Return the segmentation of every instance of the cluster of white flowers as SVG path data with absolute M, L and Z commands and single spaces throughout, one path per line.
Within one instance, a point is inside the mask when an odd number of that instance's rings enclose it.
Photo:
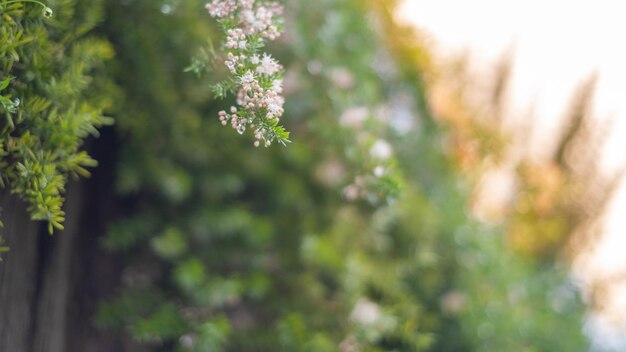
M 380 201 L 376 191 L 376 185 L 388 184 L 389 177 L 393 177 L 394 151 L 392 145 L 384 139 L 378 138 L 375 132 L 370 133 L 366 125 L 366 121 L 372 116 L 372 110 L 364 106 L 355 106 L 344 111 L 339 118 L 339 124 L 357 135 L 355 137 L 356 146 L 361 150 L 361 155 L 367 155 L 366 162 L 362 167 L 361 173 L 356 175 L 353 182 L 343 188 L 343 193 L 346 199 L 350 201 L 355 201 L 359 199 L 365 199 L 375 204 Z
M 220 111 L 219 116 L 222 125 L 229 125 L 241 135 L 249 128 L 253 131 L 255 139 L 254 143 L 257 147 L 262 144 L 267 147 L 276 141 L 282 144 L 288 143 L 288 133 L 278 124 L 284 112 L 283 82 L 282 77 L 283 68 L 270 54 L 258 52 L 267 40 L 273 40 L 280 36 L 279 26 L 283 8 L 277 2 L 253 0 L 214 0 L 205 6 L 210 15 L 216 19 L 225 30 L 226 38 L 224 46 L 228 49 L 225 64 L 232 76 L 227 86 L 231 86 L 236 94 L 238 107 L 232 106 L 229 111 Z

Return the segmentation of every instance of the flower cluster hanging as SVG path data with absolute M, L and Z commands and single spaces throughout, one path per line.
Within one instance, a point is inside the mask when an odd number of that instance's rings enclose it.
M 224 126 L 229 125 L 241 135 L 247 130 L 252 131 L 255 139 L 254 143 L 257 147 L 262 144 L 267 147 L 276 142 L 286 145 L 289 135 L 279 123 L 284 111 L 283 82 L 282 78 L 283 68 L 271 55 L 260 50 L 268 40 L 274 40 L 280 36 L 283 7 L 276 2 L 253 0 L 214 0 L 205 6 L 210 15 L 216 19 L 224 31 L 226 38 L 224 46 L 228 50 L 224 63 L 231 75 L 227 80 L 213 87 L 217 96 L 222 97 L 231 92 L 236 95 L 237 106 L 233 106 L 227 111 L 219 111 L 219 119 Z

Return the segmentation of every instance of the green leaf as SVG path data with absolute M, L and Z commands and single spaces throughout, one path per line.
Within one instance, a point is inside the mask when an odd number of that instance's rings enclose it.
M 7 88 L 9 85 L 12 79 L 12 77 L 8 77 L 3 80 L 0 81 L 0 91 L 1 91 Z
M 193 258 L 179 264 L 176 268 L 174 272 L 174 276 L 176 281 L 178 285 L 187 290 L 191 290 L 195 289 L 199 287 L 203 284 L 206 279 L 206 275 L 205 268 L 200 260 Z
M 187 249 L 187 243 L 183 234 L 180 230 L 170 227 L 163 232 L 163 234 L 157 237 L 153 238 L 150 242 L 152 249 L 160 256 L 165 259 L 171 259 L 181 256 Z

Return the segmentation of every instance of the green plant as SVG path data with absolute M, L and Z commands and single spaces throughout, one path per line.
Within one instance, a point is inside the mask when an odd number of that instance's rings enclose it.
M 441 147 L 441 133 L 425 103 L 425 89 L 415 78 L 425 73 L 401 52 L 391 54 L 392 41 L 384 35 L 381 17 L 363 0 L 290 1 L 286 10 L 285 37 L 272 51 L 285 66 L 286 126 L 299 134 L 288 149 L 261 151 L 244 146 L 236 137 L 222 133 L 209 117 L 217 113 L 220 103 L 210 100 L 204 83 L 178 72 L 188 61 L 188 49 L 222 34 L 222 30 L 206 24 L 197 4 L 179 2 L 164 14 L 158 2 L 135 2 L 129 7 L 111 1 L 106 31 L 116 44 L 122 63 L 113 69 L 126 97 L 118 107 L 116 128 L 126 143 L 121 146 L 117 181 L 118 191 L 131 200 L 124 217 L 111 226 L 104 243 L 108 249 L 125 254 L 126 278 L 116 297 L 100 305 L 96 321 L 102 326 L 119 329 L 151 350 L 202 351 L 209 345 L 214 351 L 445 351 L 500 350 L 576 350 L 585 344 L 580 329 L 580 303 L 575 295 L 557 313 L 543 295 L 566 281 L 561 270 L 549 268 L 541 279 L 530 280 L 536 269 L 503 247 L 500 229 L 480 225 L 466 213 L 467 186 Z M 514 317 L 502 310 L 511 289 L 529 282 L 529 296 L 518 299 Z M 555 336 L 555 343 L 537 338 L 551 325 Z M 515 327 L 529 321 L 521 338 Z M 469 270 L 464 260 L 477 261 Z M 202 55 L 212 58 L 210 47 Z
M 12 1 L 7 1 L 3 3 L 3 5 L 7 5 L 15 3 L 33 3 L 41 6 L 42 8 L 42 16 L 50 18 L 53 14 L 53 10 L 44 3 L 36 0 L 10 0 Z
M 111 49 L 107 42 L 84 35 L 99 22 L 99 6 L 96 2 L 88 9 L 74 10 L 78 1 L 68 1 L 58 5 L 58 17 L 54 20 L 48 17 L 53 13 L 45 4 L 38 1 L 6 1 L 0 3 L 4 20 L 0 25 L 0 93 L 0 112 L 4 117 L 0 130 L 0 165 L 2 169 L 0 184 L 27 202 L 32 219 L 48 221 L 48 232 L 63 228 L 64 212 L 62 208 L 64 191 L 68 176 L 88 176 L 87 168 L 98 164 L 85 152 L 80 150 L 85 139 L 90 135 L 97 135 L 97 127 L 112 123 L 111 119 L 104 116 L 104 111 L 111 101 L 106 95 L 97 95 L 102 82 L 94 77 L 94 72 L 101 70 L 103 60 L 113 57 Z M 33 11 L 23 4 L 31 2 L 43 7 L 43 16 L 32 16 Z

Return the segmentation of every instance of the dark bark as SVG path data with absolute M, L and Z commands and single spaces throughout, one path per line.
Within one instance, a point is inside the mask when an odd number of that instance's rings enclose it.
M 70 187 L 66 196 L 65 212 L 71 215 L 65 223 L 65 230 L 56 234 L 51 238 L 46 238 L 45 234 L 38 240 L 43 243 L 38 274 L 41 281 L 40 288 L 37 293 L 37 304 L 34 325 L 33 352 L 65 352 L 65 330 L 67 319 L 68 294 L 70 287 L 70 262 L 74 239 L 78 234 L 78 221 L 81 211 L 80 197 L 81 193 L 81 185 L 75 184 Z
M 103 250 L 99 239 L 105 234 L 107 225 L 116 215 L 120 204 L 113 195 L 115 151 L 111 146 L 115 146 L 115 139 L 112 129 L 107 129 L 93 146 L 91 154 L 100 161 L 100 166 L 94 170 L 92 178 L 78 182 L 70 182 L 66 196 L 65 208 L 66 214 L 65 230 L 56 232 L 51 236 L 47 233 L 45 224 L 31 221 L 23 203 L 17 197 L 6 192 L 0 194 L 1 215 L 6 227 L 0 230 L 10 249 L 0 263 L 0 352 L 82 352 L 135 351 L 118 333 L 99 330 L 94 324 L 94 316 L 99 302 L 114 295 L 122 268 L 120 259 Z
M 38 250 L 37 246 L 38 230 L 38 224 L 31 222 L 22 201 L 4 191 L 0 196 L 0 203 L 3 209 L 2 215 L 5 226 L 2 230 L 2 234 L 11 251 L 3 254 L 3 260 L 0 264 L 0 351 L 7 352 L 21 352 L 31 350 L 33 327 L 33 317 L 35 310 L 36 294 L 38 283 L 37 266 Z
M 122 259 L 104 250 L 101 245 L 101 239 L 106 233 L 108 224 L 119 215 L 122 202 L 114 197 L 115 164 L 117 140 L 112 128 L 102 129 L 100 138 L 93 143 L 90 153 L 100 164 L 93 172 L 91 178 L 84 180 L 85 190 L 81 205 L 83 210 L 79 226 L 81 230 L 76 240 L 76 249 L 72 253 L 72 272 L 73 284 L 69 299 L 70 317 L 66 331 L 67 352 L 82 352 L 135 351 L 125 348 L 119 332 L 101 330 L 94 325 L 94 318 L 99 302 L 112 298 L 119 283 L 122 267 Z

